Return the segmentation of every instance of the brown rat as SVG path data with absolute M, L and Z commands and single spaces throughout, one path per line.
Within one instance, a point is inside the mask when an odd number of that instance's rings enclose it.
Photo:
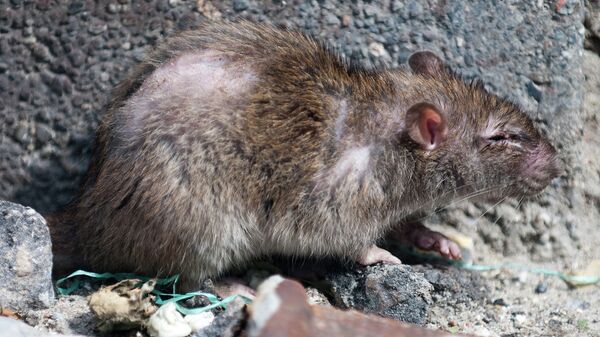
M 80 266 L 99 271 L 131 271 L 152 275 L 181 274 L 188 287 L 267 254 L 348 258 L 367 264 L 383 261 L 399 264 L 399 260 L 374 244 L 392 230 L 422 248 L 435 250 L 452 259 L 461 257 L 456 244 L 418 224 L 408 225 L 409 216 L 473 195 L 495 200 L 510 196 L 528 196 L 540 192 L 559 172 L 554 148 L 537 132 L 529 118 L 514 104 L 490 94 L 476 83 L 466 83 L 444 67 L 440 59 L 428 51 L 411 55 L 408 68 L 371 72 L 348 64 L 319 43 L 300 33 L 247 22 L 208 24 L 197 30 L 185 32 L 162 43 L 118 86 L 98 131 L 93 161 L 79 195 L 64 211 L 50 217 L 57 272 L 65 272 Z

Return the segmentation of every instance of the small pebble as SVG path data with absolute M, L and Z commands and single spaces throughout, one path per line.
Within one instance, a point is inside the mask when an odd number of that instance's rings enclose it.
M 237 12 L 243 11 L 247 9 L 249 6 L 249 4 L 247 0 L 234 0 L 233 3 L 233 9 Z
M 524 325 L 527 320 L 527 318 L 525 314 L 523 313 L 518 313 L 520 314 L 515 314 L 512 319 L 515 327 L 520 327 L 524 326 Z
M 337 17 L 337 16 L 331 13 L 329 13 L 324 17 L 325 22 L 327 25 L 336 26 L 340 24 L 340 20 Z
M 382 44 L 377 42 L 373 42 L 369 44 L 369 53 L 376 57 L 380 57 L 385 55 L 387 52 Z
M 546 293 L 546 292 L 548 289 L 548 284 L 544 281 L 538 284 L 535 289 L 535 293 L 540 294 Z
M 352 17 L 348 15 L 344 15 L 343 17 L 342 15 L 342 26 L 345 27 L 349 27 L 351 25 L 352 21 Z
M 494 306 L 495 305 L 502 306 L 508 306 L 508 305 L 503 298 L 499 298 L 493 301 Z

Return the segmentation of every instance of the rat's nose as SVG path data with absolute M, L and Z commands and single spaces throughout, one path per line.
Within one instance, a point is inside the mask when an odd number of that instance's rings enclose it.
M 564 173 L 561 162 L 558 158 L 556 150 L 547 142 L 541 142 L 528 154 L 522 165 L 521 177 L 528 181 L 532 190 L 539 192 L 549 184 L 552 180 Z
M 543 148 L 541 152 L 546 152 L 546 156 L 548 163 L 547 168 L 547 172 L 549 176 L 553 179 L 562 176 L 566 174 L 566 171 L 562 162 L 559 158 L 556 150 L 551 144 L 545 143 L 539 146 Z
M 563 164 L 562 163 L 556 156 L 552 161 L 551 165 L 550 163 L 549 173 L 553 179 L 567 174 Z

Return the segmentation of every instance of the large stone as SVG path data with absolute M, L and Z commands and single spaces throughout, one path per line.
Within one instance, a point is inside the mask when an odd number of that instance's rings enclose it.
M 49 306 L 54 300 L 53 286 L 51 277 L 52 267 L 52 256 L 49 232 L 44 218 L 31 208 L 0 200 L 0 307 L 6 307 L 18 311 L 25 311 L 32 308 L 43 308 Z
M 346 336 L 365 337 L 370 336 L 393 337 L 444 337 L 457 336 L 438 331 L 426 329 L 373 315 L 368 315 L 352 310 L 344 311 L 329 306 L 313 305 L 308 305 L 304 287 L 299 283 L 276 275 L 266 280 L 259 288 L 256 298 L 250 307 L 250 315 L 248 319 L 246 332 L 249 337 L 338 337 Z
M 410 323 L 423 324 L 427 317 L 428 308 L 431 303 L 431 293 L 434 287 L 419 273 L 415 273 L 410 266 L 402 265 L 380 265 L 358 268 L 344 272 L 329 273 L 325 278 L 330 287 L 334 303 L 339 307 L 356 309 L 368 313 L 372 313 Z

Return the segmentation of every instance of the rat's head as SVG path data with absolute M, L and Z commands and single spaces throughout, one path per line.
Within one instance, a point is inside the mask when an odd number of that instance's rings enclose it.
M 464 197 L 468 195 L 479 195 L 488 200 L 498 200 L 510 196 L 530 196 L 538 193 L 547 186 L 552 179 L 558 176 L 560 169 L 555 150 L 545 138 L 537 131 L 532 122 L 516 105 L 489 93 L 481 85 L 465 83 L 457 76 L 445 69 L 441 60 L 431 52 L 417 52 L 410 57 L 409 64 L 413 74 L 408 97 L 410 104 L 405 116 L 403 138 L 408 143 L 416 163 L 415 171 L 423 177 L 424 190 L 435 196 L 442 195 Z

